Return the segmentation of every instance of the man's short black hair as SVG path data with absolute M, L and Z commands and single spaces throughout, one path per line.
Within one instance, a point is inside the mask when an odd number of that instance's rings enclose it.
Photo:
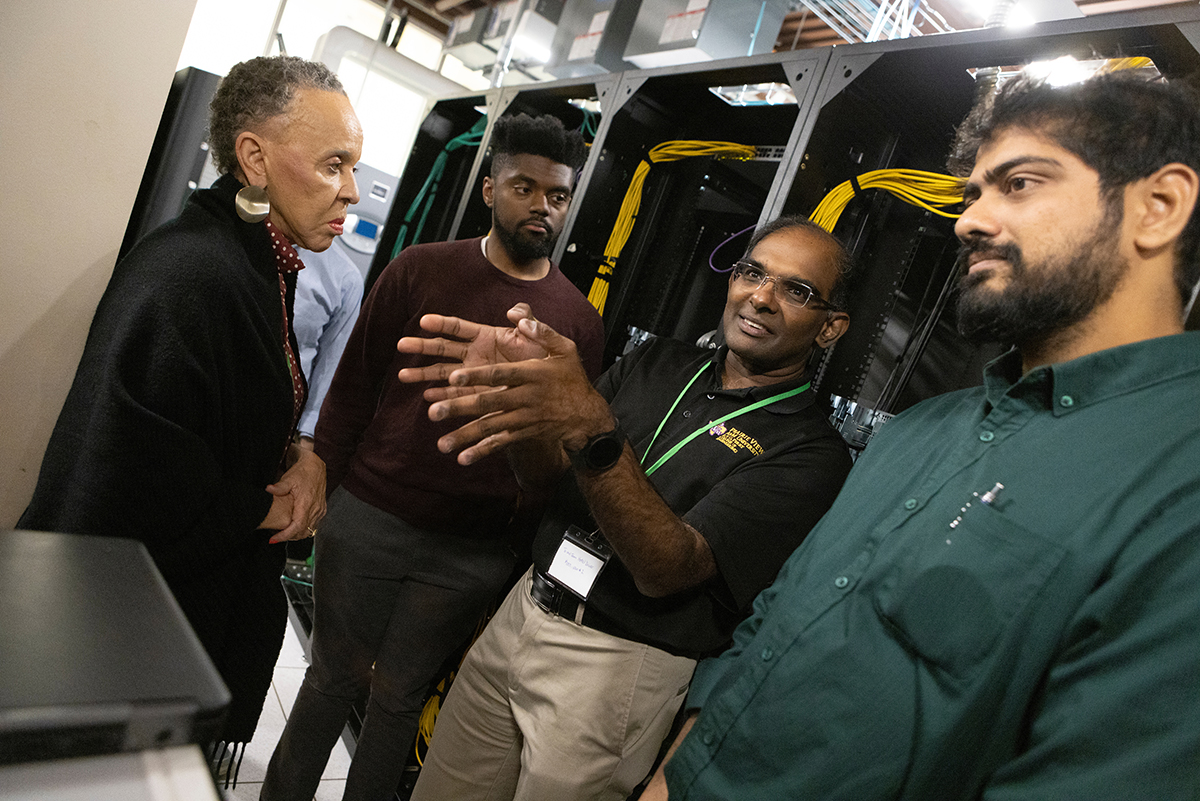
M 1183 163 L 1200 173 L 1200 96 L 1182 82 L 1153 81 L 1129 71 L 1101 74 L 1081 83 L 1060 87 L 1025 77 L 1010 79 L 996 95 L 978 104 L 960 126 L 948 165 L 951 172 L 961 176 L 970 175 L 979 148 L 993 142 L 1004 130 L 1019 129 L 1047 137 L 1096 171 L 1108 212 L 1122 212 L 1123 188 L 1170 163 Z M 1185 304 L 1200 275 L 1200 216 L 1195 208 L 1176 245 L 1176 285 Z
M 524 154 L 541 156 L 567 166 L 576 171 L 582 167 L 586 157 L 586 151 L 582 135 L 577 131 L 567 131 L 559 119 L 549 114 L 533 117 L 525 113 L 502 117 L 496 121 L 490 140 L 492 158 L 491 175 L 493 179 L 509 156 Z
M 806 217 L 799 215 L 787 215 L 764 224 L 755 230 L 747 245 L 744 257 L 748 257 L 757 245 L 769 236 L 783 230 L 796 228 L 809 231 L 828 242 L 832 250 L 837 275 L 829 297 L 824 300 L 837 311 L 847 311 L 849 290 L 847 278 L 852 271 L 852 260 L 847 250 L 837 238 Z

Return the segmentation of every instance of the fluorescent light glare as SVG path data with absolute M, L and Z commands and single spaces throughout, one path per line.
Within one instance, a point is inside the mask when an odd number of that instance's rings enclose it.
M 1024 69 L 1027 73 L 1053 86 L 1062 86 L 1082 82 L 1095 73 L 1098 67 L 1103 65 L 1104 61 L 1090 61 L 1083 64 L 1070 56 L 1064 56 L 1050 61 L 1033 62 Z
M 1036 20 L 1030 11 L 1021 5 L 1015 5 L 1010 9 L 1005 22 L 1005 27 L 1012 29 L 1021 29 L 1030 27 L 1034 25 Z
M 1054 86 L 1061 86 L 1084 81 L 1098 72 L 1108 72 L 1122 70 L 1136 70 L 1150 79 L 1160 79 L 1161 75 L 1151 59 L 1144 57 L 1132 57 L 1078 61 L 1069 55 L 1058 58 L 1032 62 L 1022 67 L 1014 65 L 986 68 L 996 74 L 997 84 L 1001 85 L 1011 78 L 1024 74 L 1035 80 L 1043 81 Z M 980 71 L 985 68 L 971 68 L 967 72 L 978 81 Z
M 514 38 L 512 47 L 516 57 L 521 60 L 529 60 L 544 64 L 550 60 L 551 54 L 550 49 L 527 37 L 518 35 Z
M 788 84 L 776 82 L 766 83 L 710 87 L 710 91 L 728 104 L 734 106 L 756 106 L 789 104 L 796 105 L 797 101 L 791 88 Z
M 601 113 L 601 107 L 597 98 L 572 98 L 567 100 L 569 104 L 581 110 L 596 113 Z
M 527 9 L 523 13 L 515 31 L 512 44 L 512 55 L 515 60 L 540 64 L 544 64 L 550 61 L 552 53 L 552 46 L 557 26 L 532 9 Z

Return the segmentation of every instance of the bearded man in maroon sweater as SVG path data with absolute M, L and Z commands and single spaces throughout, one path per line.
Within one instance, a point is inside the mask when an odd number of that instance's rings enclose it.
M 367 297 L 325 400 L 315 434 L 315 449 L 328 465 L 329 512 L 315 541 L 313 659 L 268 770 L 261 799 L 310 799 L 354 702 L 370 687 L 367 713 L 348 775 L 344 799 L 389 799 L 400 779 L 432 678 L 446 659 L 465 642 L 515 567 L 509 525 L 518 511 L 519 487 L 503 455 L 465 466 L 437 449 L 437 440 L 458 426 L 454 421 L 430 422 L 422 386 L 398 382 L 399 369 L 430 364 L 432 358 L 398 353 L 395 345 L 403 336 L 420 336 L 419 319 L 426 313 L 448 314 L 497 326 L 509 325 L 505 314 L 518 302 L 528 303 L 552 327 L 574 340 L 591 378 L 599 374 L 603 333 L 600 316 L 548 258 L 567 214 L 575 173 L 585 157 L 582 139 L 551 116 L 531 118 L 523 114 L 498 120 L 492 136 L 492 168 L 483 183 L 483 198 L 492 211 L 492 227 L 487 237 L 409 247 L 387 266 Z

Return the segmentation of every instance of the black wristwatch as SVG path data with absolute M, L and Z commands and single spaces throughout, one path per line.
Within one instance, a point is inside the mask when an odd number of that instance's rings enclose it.
M 566 451 L 572 465 L 577 471 L 595 474 L 609 470 L 617 464 L 624 450 L 625 436 L 618 422 L 613 430 L 593 436 L 587 442 L 579 451 Z

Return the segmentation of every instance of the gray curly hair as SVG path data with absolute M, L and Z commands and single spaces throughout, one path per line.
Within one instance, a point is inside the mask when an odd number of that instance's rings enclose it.
M 288 111 L 298 89 L 308 88 L 345 93 L 343 86 L 335 74 L 323 64 L 295 57 L 279 56 L 254 58 L 235 65 L 221 82 L 210 103 L 209 142 L 216 168 L 221 176 L 239 168 L 234 145 L 238 135 Z

